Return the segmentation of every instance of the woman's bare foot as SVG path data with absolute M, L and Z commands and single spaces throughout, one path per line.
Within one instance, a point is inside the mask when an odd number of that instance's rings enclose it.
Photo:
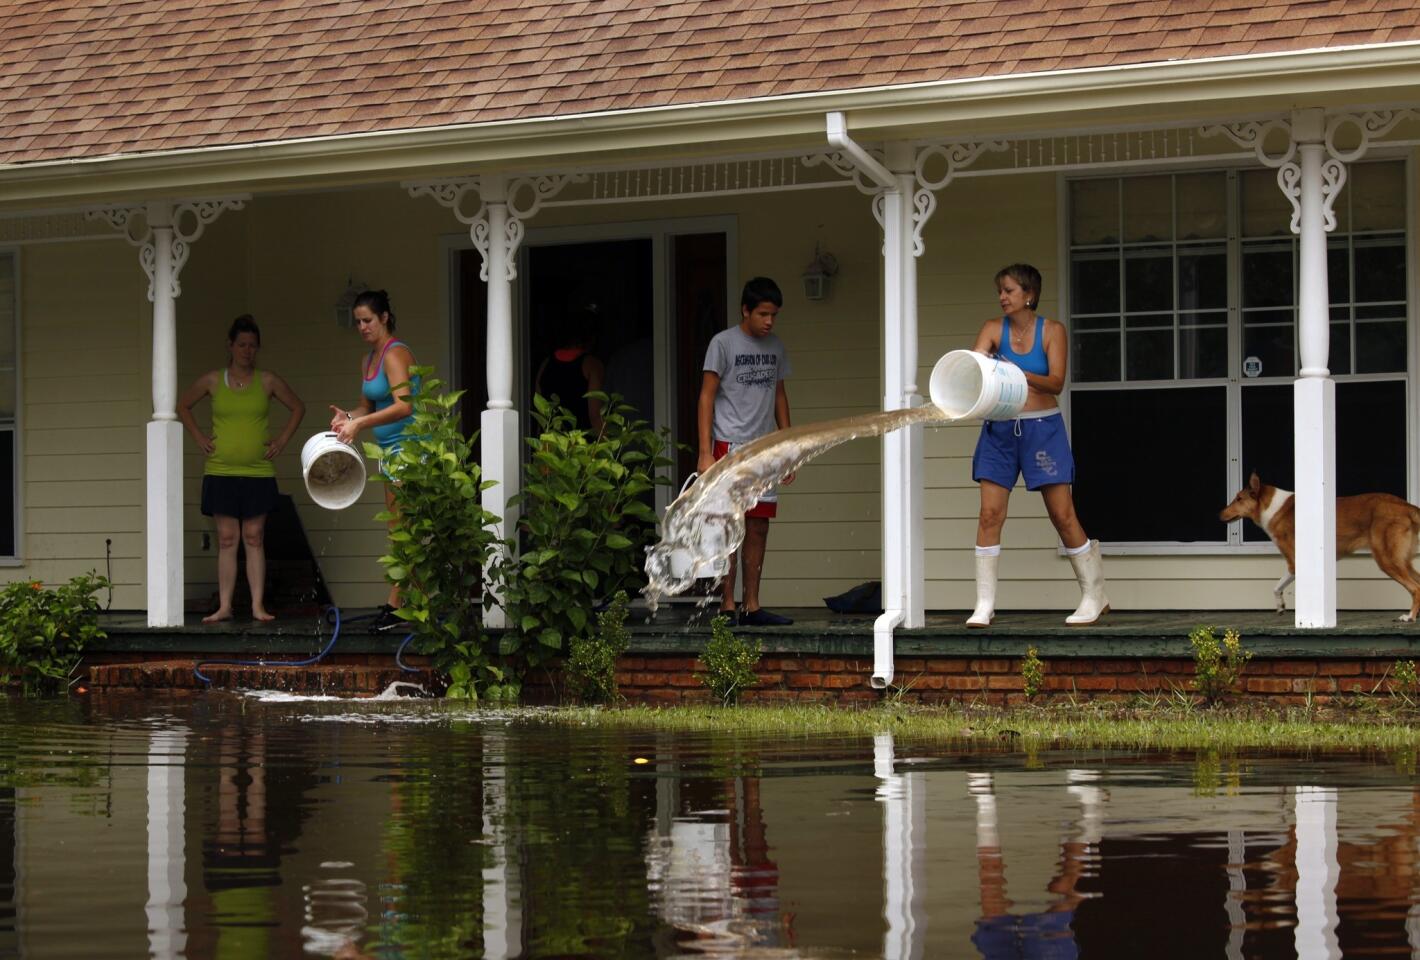
M 254 609 L 252 612 L 252 617 L 254 621 L 261 622 L 268 622 L 276 619 L 274 615 L 264 610 L 265 609 L 259 610 Z
M 233 614 L 230 608 L 219 608 L 217 611 L 203 618 L 202 623 L 206 624 L 210 624 L 233 619 Z

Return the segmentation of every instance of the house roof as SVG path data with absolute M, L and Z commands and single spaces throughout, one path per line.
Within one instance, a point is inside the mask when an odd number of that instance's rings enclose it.
M 1410 0 L 1151 0 L 1145 3 L 1104 0 L 499 0 L 444 2 L 403 0 L 12 0 L 0 7 L 6 56 L 0 64 L 0 163 L 14 164 L 523 119 L 1082 68 L 1420 40 L 1420 9 Z

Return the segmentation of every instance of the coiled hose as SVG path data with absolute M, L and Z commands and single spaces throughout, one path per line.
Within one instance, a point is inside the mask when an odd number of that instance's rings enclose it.
M 212 680 L 201 671 L 203 667 L 215 665 L 232 666 L 249 666 L 266 667 L 270 666 L 299 667 L 314 665 L 324 659 L 334 647 L 339 637 L 342 625 L 342 619 L 339 607 L 332 605 L 326 612 L 333 626 L 332 635 L 322 650 L 314 656 L 300 660 L 277 660 L 257 659 L 253 660 L 233 659 L 216 659 L 200 661 L 194 665 L 194 675 L 205 685 L 210 686 Z M 412 631 L 402 640 L 395 653 L 395 662 L 402 672 L 411 673 L 419 672 L 418 668 L 408 666 L 402 659 L 402 655 L 407 646 L 412 642 L 414 635 Z M 376 614 L 367 614 L 350 618 L 345 622 L 352 623 L 375 618 Z

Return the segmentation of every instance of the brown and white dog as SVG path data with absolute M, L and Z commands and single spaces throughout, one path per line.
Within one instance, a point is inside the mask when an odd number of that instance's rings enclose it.
M 1414 622 L 1420 612 L 1420 575 L 1412 565 L 1420 533 L 1420 509 L 1398 497 L 1383 492 L 1336 498 L 1337 552 L 1342 556 L 1368 546 L 1381 570 L 1405 588 L 1412 595 L 1409 612 L 1397 618 L 1403 622 Z M 1276 612 L 1285 612 L 1283 591 L 1295 578 L 1295 505 L 1292 492 L 1261 483 L 1257 473 L 1253 471 L 1248 484 L 1220 514 L 1221 521 L 1249 518 L 1267 533 L 1284 557 L 1288 571 L 1274 587 Z

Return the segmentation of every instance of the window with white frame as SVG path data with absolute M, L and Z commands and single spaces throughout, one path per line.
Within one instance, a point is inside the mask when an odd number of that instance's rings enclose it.
M 1297 240 L 1290 230 L 1291 208 L 1270 169 L 1083 179 L 1069 182 L 1069 316 L 1071 339 L 1071 434 L 1078 466 L 1074 496 L 1086 530 L 1106 543 L 1230 543 L 1266 539 L 1254 526 L 1225 525 L 1216 518 L 1239 476 L 1256 469 L 1268 483 L 1293 488 L 1292 383 L 1297 371 Z M 1380 490 L 1406 495 L 1408 331 L 1405 164 L 1389 161 L 1353 165 L 1335 205 L 1337 227 L 1328 237 L 1331 337 L 1329 366 L 1337 384 L 1337 477 L 1339 494 Z
M 18 328 L 16 258 L 13 253 L 0 252 L 0 558 L 13 559 L 18 555 L 19 516 L 17 411 L 18 405 Z

